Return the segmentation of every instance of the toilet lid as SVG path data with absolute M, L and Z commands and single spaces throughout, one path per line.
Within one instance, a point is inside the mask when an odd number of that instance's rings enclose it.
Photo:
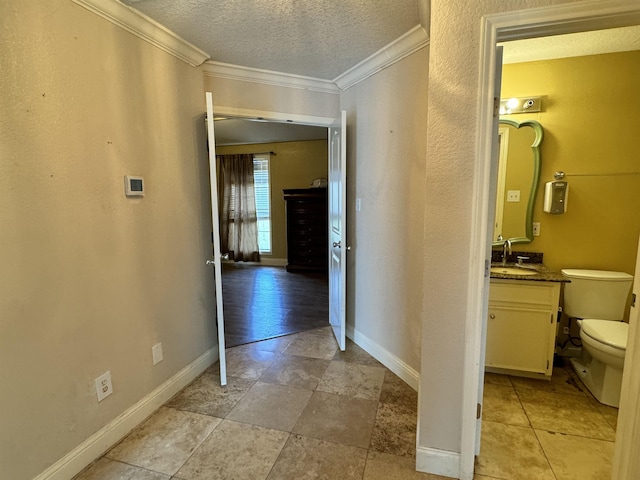
M 626 350 L 628 331 L 628 324 L 620 321 L 612 321 L 593 319 L 583 319 L 581 323 L 581 328 L 585 334 L 603 344 L 622 350 Z

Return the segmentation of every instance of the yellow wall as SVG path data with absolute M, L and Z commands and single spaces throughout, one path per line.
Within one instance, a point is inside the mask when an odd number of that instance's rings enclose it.
M 534 212 L 534 221 L 541 222 L 541 235 L 528 245 L 517 245 L 518 250 L 543 252 L 545 264 L 554 269 L 569 268 L 589 268 L 622 271 L 633 274 L 640 226 L 640 160 L 638 156 L 638 138 L 640 119 L 640 51 L 507 65 L 503 66 L 502 98 L 532 95 L 543 95 L 543 112 L 530 115 L 520 114 L 505 117 L 520 121 L 530 118 L 538 120 L 545 130 L 542 152 L 541 182 Z M 567 214 L 551 215 L 542 211 L 544 182 L 553 181 L 553 172 L 563 170 L 570 187 Z
M 205 110 L 201 70 L 188 65 L 70 1 L 5 0 L 0 3 L 0 252 L 0 479 L 31 480 L 215 345 L 214 272 L 203 263 L 211 254 L 210 196 L 203 114 Z M 142 200 L 124 197 L 125 174 L 144 175 L 147 194 Z M 115 393 L 98 404 L 96 397 L 94 379 L 110 369 Z M 163 343 L 164 360 L 153 367 L 151 349 L 158 341 Z
M 285 206 L 282 189 L 299 188 L 308 188 L 314 178 L 327 178 L 328 151 L 327 140 L 314 140 L 316 141 L 289 142 L 216 147 L 216 154 L 247 153 L 255 153 L 273 151 L 277 155 L 272 155 L 270 167 L 271 187 L 272 243 L 272 254 L 262 256 L 277 259 L 286 259 L 286 235 Z

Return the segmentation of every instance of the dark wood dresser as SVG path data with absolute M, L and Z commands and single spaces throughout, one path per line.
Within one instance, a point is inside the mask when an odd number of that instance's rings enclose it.
M 308 189 L 283 189 L 286 206 L 287 232 L 287 262 L 286 270 L 291 272 L 300 271 L 328 271 L 328 228 L 327 205 L 327 188 L 310 188 Z

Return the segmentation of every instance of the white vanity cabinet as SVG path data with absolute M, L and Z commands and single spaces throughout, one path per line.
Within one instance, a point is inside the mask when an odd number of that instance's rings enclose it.
M 486 371 L 532 377 L 551 376 L 552 372 L 556 338 L 558 309 L 561 282 L 491 279 L 490 286 L 486 342 L 486 356 L 485 363 Z

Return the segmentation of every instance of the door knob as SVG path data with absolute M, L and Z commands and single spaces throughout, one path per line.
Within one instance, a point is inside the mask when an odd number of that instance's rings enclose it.
M 214 260 L 206 260 L 205 264 L 208 265 L 213 265 L 215 264 Z

